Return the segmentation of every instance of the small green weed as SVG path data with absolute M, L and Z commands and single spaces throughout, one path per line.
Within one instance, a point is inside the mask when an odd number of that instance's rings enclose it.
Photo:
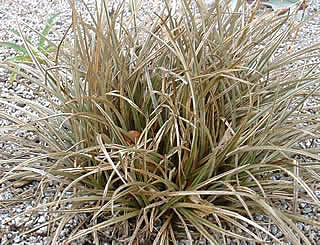
M 57 50 L 57 46 L 53 43 L 49 41 L 47 37 L 55 23 L 56 18 L 62 13 L 58 13 L 48 19 L 45 27 L 41 33 L 39 33 L 39 41 L 37 45 L 38 46 L 34 46 L 30 40 L 26 39 L 25 40 L 28 44 L 29 49 L 30 49 L 40 63 L 44 63 L 43 56 L 48 58 L 51 54 L 55 54 Z M 18 65 L 19 63 L 29 64 L 33 64 L 32 58 L 29 54 L 27 49 L 26 49 L 25 45 L 19 45 L 13 42 L 0 42 L 0 46 L 4 46 L 13 49 L 18 52 L 23 54 L 8 58 L 5 60 L 15 62 L 17 65 L 17 71 L 20 69 Z M 9 33 L 10 32 L 19 38 L 22 38 L 22 34 L 17 30 L 13 29 L 9 29 Z M 10 79 L 11 84 L 15 80 L 17 76 L 17 72 L 12 72 Z

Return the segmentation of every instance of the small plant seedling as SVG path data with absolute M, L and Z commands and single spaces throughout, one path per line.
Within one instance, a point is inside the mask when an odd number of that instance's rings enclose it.
M 38 44 L 35 47 L 32 43 L 28 38 L 25 39 L 30 49 L 33 53 L 38 59 L 40 63 L 43 63 L 41 56 L 49 57 L 49 54 L 56 52 L 57 48 L 53 43 L 49 42 L 47 37 L 56 21 L 56 18 L 62 13 L 58 13 L 49 18 L 45 27 L 39 35 L 40 37 Z M 32 59 L 23 43 L 20 45 L 13 42 L 0 42 L 0 46 L 3 46 L 14 49 L 16 51 L 23 54 L 7 58 L 6 61 L 16 62 L 16 64 L 21 63 L 28 64 L 32 64 Z M 9 81 L 11 83 L 16 80 L 17 74 L 20 68 L 17 64 L 16 69 L 16 71 L 11 74 Z M 12 29 L 7 30 L 12 33 L 17 37 L 22 38 L 22 37 L 18 30 Z

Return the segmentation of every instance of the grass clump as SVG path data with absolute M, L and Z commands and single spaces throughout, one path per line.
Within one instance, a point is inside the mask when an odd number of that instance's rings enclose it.
M 211 244 L 230 244 L 230 239 L 248 240 L 259 244 L 290 241 L 293 245 L 313 243 L 295 226 L 295 220 L 319 226 L 319 221 L 305 218 L 297 212 L 297 204 L 302 201 L 319 206 L 319 201 L 313 191 L 313 184 L 320 181 L 316 173 L 320 160 L 318 148 L 300 149 L 297 143 L 319 137 L 318 113 L 308 114 L 304 108 L 305 102 L 317 88 L 319 75 L 314 72 L 315 66 L 303 70 L 301 66 L 289 66 L 298 60 L 311 58 L 320 45 L 315 45 L 294 53 L 287 51 L 275 56 L 277 51 L 290 37 L 297 27 L 291 15 L 277 16 L 271 13 L 260 17 L 255 15 L 257 9 L 248 9 L 245 2 L 239 1 L 232 12 L 218 1 L 210 10 L 200 1 L 186 1 L 180 1 L 179 14 L 173 15 L 170 10 L 169 1 L 165 1 L 164 10 L 156 15 L 150 25 L 138 24 L 138 5 L 131 4 L 131 17 L 124 22 L 123 5 L 119 5 L 111 15 L 106 4 L 102 3 L 96 15 L 92 14 L 91 24 L 84 20 L 70 1 L 73 12 L 73 50 L 59 52 L 55 63 L 45 58 L 40 63 L 25 41 L 26 47 L 34 65 L 22 65 L 18 75 L 39 86 L 39 96 L 51 103 L 48 108 L 36 102 L 14 97 L 0 100 L 2 104 L 18 108 L 10 102 L 22 101 L 32 108 L 33 112 L 23 111 L 30 119 L 28 123 L 1 112 L 1 117 L 13 123 L 0 133 L 3 141 L 14 142 L 19 154 L 4 161 L 14 167 L 3 174 L 1 182 L 40 178 L 40 191 L 35 194 L 40 200 L 50 181 L 60 184 L 51 202 L 36 206 L 32 211 L 42 211 L 47 207 L 51 218 L 49 224 L 57 229 L 51 236 L 51 243 L 55 245 L 60 232 L 70 219 L 84 212 L 87 219 L 69 236 L 67 243 L 91 233 L 96 244 L 104 237 L 103 230 L 112 230 L 112 239 L 119 239 L 128 244 L 175 244 L 180 239 L 198 240 L 205 237 Z M 284 234 L 278 238 L 268 230 L 265 225 L 255 219 L 256 214 L 266 215 Z M 38 136 L 37 142 L 14 136 L 15 131 L 23 129 Z M 286 200 L 294 207 L 290 210 L 281 210 L 277 204 L 280 200 Z M 14 63 L 5 62 L 1 65 L 14 71 Z M 73 204 L 67 210 L 66 204 Z

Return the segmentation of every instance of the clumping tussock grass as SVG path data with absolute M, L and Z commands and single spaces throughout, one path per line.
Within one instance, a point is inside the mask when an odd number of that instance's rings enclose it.
M 19 64 L 8 61 L 0 64 L 40 88 L 35 92 L 43 100 L 49 102 L 49 106 L 17 97 L 0 98 L 1 104 L 15 108 L 29 118 L 28 123 L 0 111 L 1 118 L 11 121 L 11 125 L 0 129 L 1 142 L 14 143 L 18 154 L 0 162 L 13 165 L 2 176 L 1 183 L 15 182 L 23 180 L 38 180 L 40 188 L 35 197 L 41 200 L 51 182 L 57 184 L 57 192 L 48 203 L 40 204 L 24 213 L 41 212 L 46 209 L 51 218 L 47 224 L 54 228 L 49 242 L 56 244 L 61 231 L 68 221 L 79 214 L 86 218 L 68 238 L 67 243 L 91 233 L 95 245 L 104 239 L 106 230 L 111 231 L 112 239 L 128 244 L 175 244 L 181 239 L 188 239 L 191 243 L 204 238 L 211 244 L 229 244 L 233 238 L 258 244 L 288 242 L 298 245 L 313 243 L 295 226 L 297 221 L 319 226 L 319 221 L 303 217 L 297 210 L 298 203 L 302 201 L 319 207 L 319 201 L 314 192 L 314 184 L 319 182 L 319 149 L 314 147 L 303 149 L 297 143 L 319 138 L 319 113 L 307 114 L 304 103 L 318 90 L 319 76 L 314 66 L 291 65 L 299 60 L 312 58 L 319 45 L 310 46 L 296 52 L 287 51 L 278 52 L 281 45 L 286 47 L 299 25 L 294 18 L 294 13 L 279 16 L 272 13 L 257 16 L 257 7 L 248 8 L 247 3 L 239 0 L 233 10 L 219 0 L 209 10 L 202 1 L 181 0 L 176 15 L 171 12 L 170 1 L 164 1 L 162 12 L 154 14 L 152 23 L 140 23 L 138 17 L 138 2 L 132 1 L 129 19 L 123 15 L 124 1 L 111 12 L 107 1 L 102 1 L 96 13 L 91 13 L 91 22 L 85 21 L 70 0 L 73 13 L 70 32 L 73 36 L 73 45 L 58 45 L 55 61 L 29 49 L 25 40 L 25 47 L 34 64 Z M 279 238 L 270 232 L 267 225 L 254 218 L 262 213 L 284 234 Z M 24 130 L 37 136 L 37 141 L 14 136 L 18 130 Z M 285 200 L 293 207 L 284 211 L 278 204 L 280 200 Z M 32 108 L 33 113 L 16 106 L 14 102 L 22 102 Z

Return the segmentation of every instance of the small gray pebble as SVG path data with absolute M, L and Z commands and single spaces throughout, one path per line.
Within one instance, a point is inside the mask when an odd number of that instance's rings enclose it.
M 36 231 L 37 234 L 42 235 L 46 235 L 47 231 L 48 231 L 48 227 L 47 226 L 43 226 L 45 227 L 42 227 Z
M 305 208 L 307 204 L 305 202 L 302 202 L 302 204 L 301 202 L 299 206 L 302 208 Z
M 27 105 L 25 103 L 19 102 L 18 101 L 17 106 L 21 107 L 25 107 Z
M 311 207 L 307 207 L 303 209 L 303 213 L 306 214 L 311 213 L 313 209 Z
M 262 215 L 257 215 L 256 218 L 257 221 L 262 221 L 264 216 Z
M 304 228 L 304 224 L 300 222 L 299 222 L 295 225 L 301 230 L 305 229 Z
M 40 216 L 40 218 L 38 220 L 39 223 L 43 223 L 46 222 L 46 219 L 44 215 L 42 216 Z
M 16 243 L 19 243 L 21 240 L 22 239 L 18 236 L 17 235 L 14 239 L 15 244 Z
M 278 233 L 278 227 L 275 225 L 271 225 L 271 232 L 274 236 L 275 235 Z

